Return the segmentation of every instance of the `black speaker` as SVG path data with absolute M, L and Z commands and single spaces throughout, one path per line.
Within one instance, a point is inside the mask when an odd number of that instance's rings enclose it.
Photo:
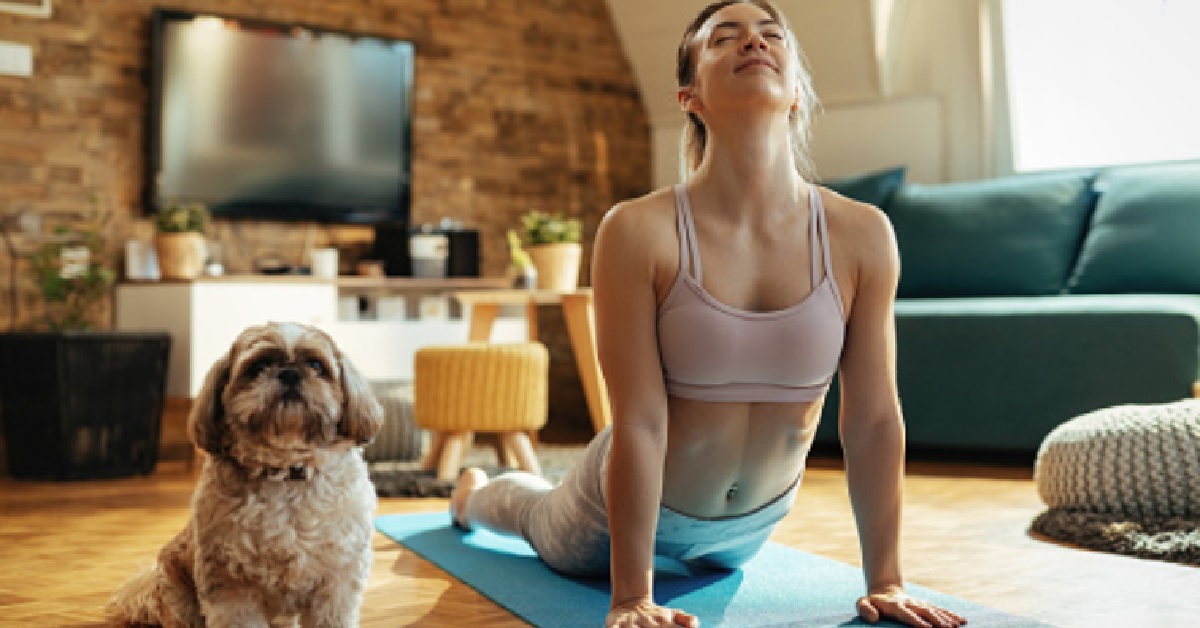
M 448 239 L 447 277 L 480 277 L 480 256 L 479 231 L 471 229 L 457 229 L 444 232 Z
M 389 276 L 411 276 L 411 261 L 409 249 L 409 229 L 407 224 L 402 223 L 379 224 L 375 228 L 375 237 L 371 257 L 384 263 L 385 274 Z

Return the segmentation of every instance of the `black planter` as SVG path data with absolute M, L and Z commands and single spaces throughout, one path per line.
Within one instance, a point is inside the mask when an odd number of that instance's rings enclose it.
M 64 480 L 109 478 L 151 473 L 157 462 L 170 342 L 168 333 L 116 332 L 90 332 L 14 333 L 0 334 L 0 417 L 3 421 L 9 471 L 14 478 Z

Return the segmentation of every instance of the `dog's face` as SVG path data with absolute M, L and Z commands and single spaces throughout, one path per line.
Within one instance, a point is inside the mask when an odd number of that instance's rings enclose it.
M 246 329 L 235 341 L 227 355 L 212 366 L 188 424 L 195 444 L 215 455 L 228 455 L 240 460 L 282 466 L 311 461 L 320 449 L 370 442 L 381 426 L 382 410 L 364 380 L 327 334 L 315 328 L 293 323 L 273 323 Z

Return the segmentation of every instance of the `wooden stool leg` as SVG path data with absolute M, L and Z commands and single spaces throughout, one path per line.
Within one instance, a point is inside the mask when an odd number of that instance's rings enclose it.
M 453 432 L 447 436 L 443 451 L 438 464 L 438 480 L 456 480 L 464 453 L 471 447 L 474 435 L 470 432 Z
M 498 465 L 503 468 L 516 468 L 519 463 L 515 452 L 507 443 L 502 434 L 498 434 L 494 445 L 497 455 Z
M 540 465 L 527 435 L 522 431 L 504 432 L 501 437 L 506 449 L 511 449 L 517 457 L 518 467 L 522 470 L 537 475 L 541 475 Z
M 440 431 L 433 431 L 431 436 L 430 447 L 421 462 L 421 469 L 427 471 L 437 469 L 447 440 L 447 433 Z

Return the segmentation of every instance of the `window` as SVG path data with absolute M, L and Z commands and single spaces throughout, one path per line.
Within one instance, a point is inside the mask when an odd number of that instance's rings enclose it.
M 1200 2 L 1193 0 L 1002 0 L 1002 17 L 1014 170 L 1023 171 L 1200 158 Z

